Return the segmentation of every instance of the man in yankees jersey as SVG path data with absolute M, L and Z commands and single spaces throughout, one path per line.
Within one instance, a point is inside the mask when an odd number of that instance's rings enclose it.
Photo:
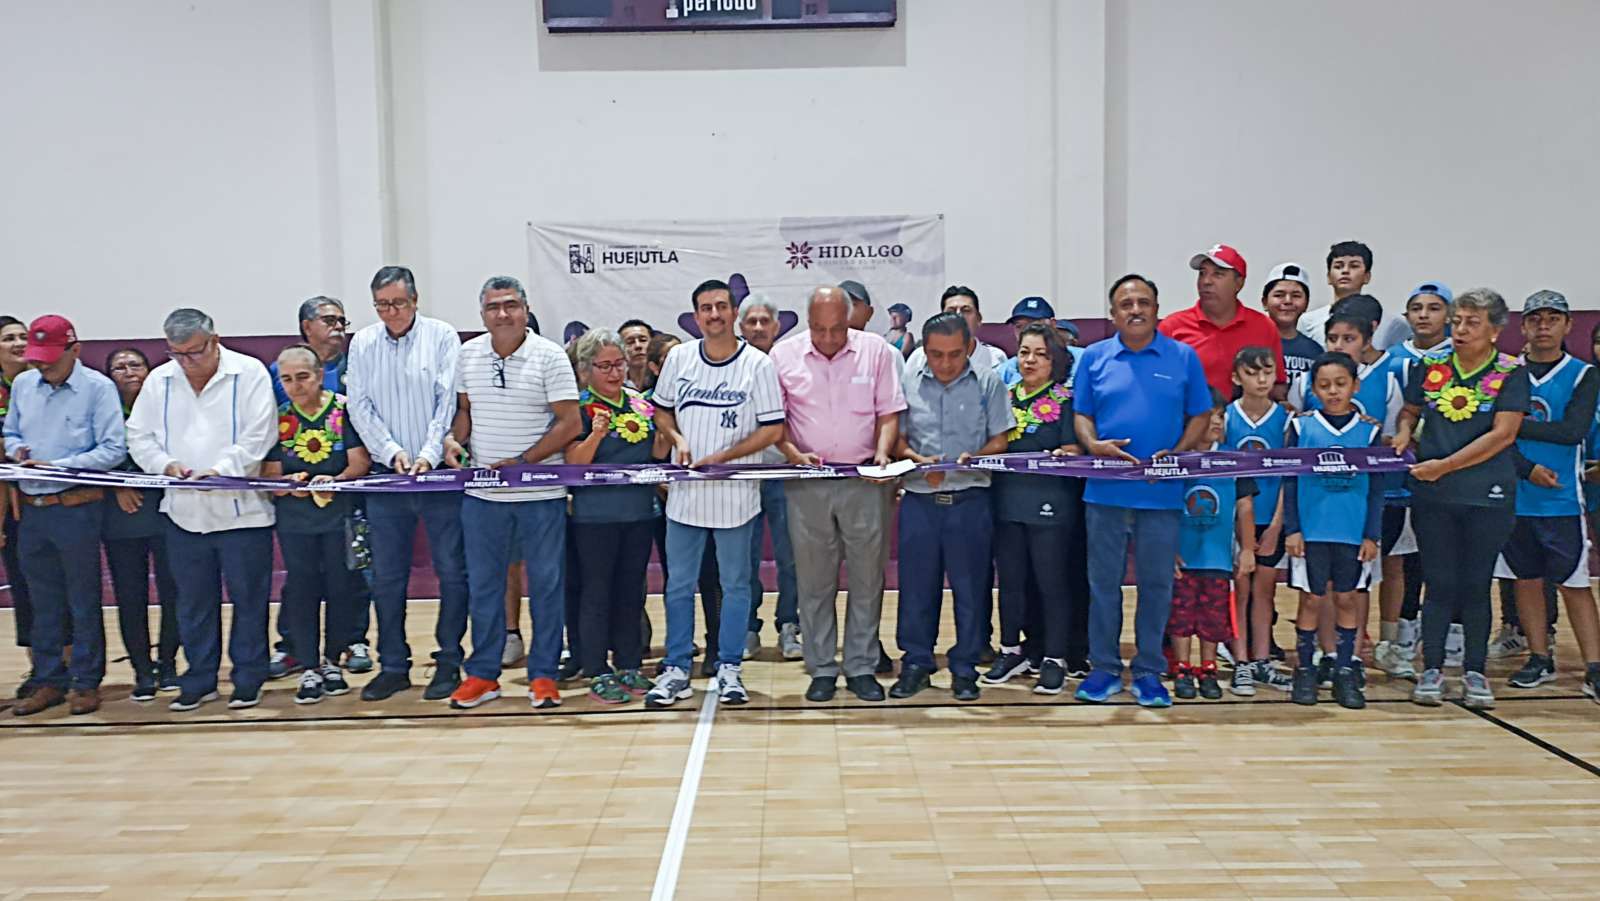
M 653 397 L 656 425 L 674 447 L 673 462 L 694 466 L 760 462 L 760 452 L 783 437 L 783 401 L 771 359 L 736 336 L 733 329 L 736 311 L 728 284 L 710 279 L 696 287 L 691 295 L 695 319 L 704 338 L 674 347 L 665 359 Z M 666 553 L 670 579 L 666 587 L 667 636 L 664 669 L 645 699 L 647 707 L 663 707 L 692 696 L 688 674 L 691 661 L 695 583 L 707 538 L 714 539 L 724 597 L 718 646 L 717 686 L 722 703 L 741 704 L 749 700 L 739 675 L 751 605 L 750 556 L 752 524 L 760 510 L 759 482 L 750 479 L 677 483 L 668 494 Z
M 1517 449 L 1535 465 L 1554 471 L 1558 481 L 1553 487 L 1524 480 L 1516 489 L 1516 523 L 1498 561 L 1496 577 L 1516 579 L 1516 599 L 1520 620 L 1535 626 L 1525 629 L 1529 650 L 1528 662 L 1508 681 L 1513 688 L 1532 688 L 1557 679 L 1547 631 L 1536 626 L 1545 615 L 1544 580 L 1557 583 L 1586 663 L 1583 691 L 1600 701 L 1600 622 L 1589 580 L 1589 547 L 1584 526 L 1581 487 L 1581 445 L 1589 429 L 1600 392 L 1600 371 L 1565 352 L 1563 343 L 1571 328 L 1570 309 L 1564 295 L 1544 289 L 1527 298 L 1521 324 L 1526 341 L 1525 358 L 1531 384 L 1531 411 L 1518 430 Z

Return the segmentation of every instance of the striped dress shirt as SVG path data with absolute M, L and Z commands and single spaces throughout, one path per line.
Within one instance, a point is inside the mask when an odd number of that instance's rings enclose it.
M 346 374 L 347 394 L 352 422 L 376 462 L 387 467 L 398 452 L 405 451 L 413 460 L 422 459 L 437 467 L 443 456 L 443 440 L 457 408 L 455 374 L 461 343 L 456 330 L 446 322 L 417 314 L 411 328 L 399 338 L 392 337 L 381 322 L 360 329 L 350 341 Z

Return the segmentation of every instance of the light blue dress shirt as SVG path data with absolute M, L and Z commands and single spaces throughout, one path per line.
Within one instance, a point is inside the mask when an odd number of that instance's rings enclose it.
M 109 378 L 76 362 L 66 380 L 58 387 L 47 383 L 37 369 L 20 374 L 12 386 L 11 401 L 3 426 L 5 450 L 9 459 L 26 446 L 29 458 L 64 467 L 110 471 L 128 456 L 122 407 L 116 387 Z M 59 482 L 22 480 L 17 485 L 27 495 L 57 494 L 73 486 Z

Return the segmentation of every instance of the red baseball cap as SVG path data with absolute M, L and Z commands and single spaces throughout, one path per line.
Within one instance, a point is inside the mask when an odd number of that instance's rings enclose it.
M 45 315 L 34 320 L 28 328 L 27 345 L 24 356 L 26 362 L 48 365 L 57 361 L 68 347 L 77 342 L 75 329 L 71 322 L 63 317 L 55 315 Z
M 1190 261 L 1190 269 L 1199 270 L 1203 262 L 1208 260 L 1220 267 L 1234 270 L 1238 272 L 1242 278 L 1246 277 L 1247 271 L 1246 262 L 1240 253 L 1230 246 L 1223 244 L 1216 244 L 1207 250 L 1195 254 Z

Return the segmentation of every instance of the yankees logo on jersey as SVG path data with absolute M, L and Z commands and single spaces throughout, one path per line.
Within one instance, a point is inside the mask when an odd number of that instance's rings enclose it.
M 673 347 L 664 363 L 653 400 L 657 406 L 674 414 L 678 431 L 688 443 L 692 459 L 697 460 L 732 447 L 762 427 L 784 422 L 782 398 L 774 367 L 766 355 L 741 341 L 733 356 L 715 363 L 706 357 L 703 339 Z M 667 514 L 670 519 L 688 525 L 709 528 L 732 528 L 743 524 L 756 515 L 761 507 L 758 481 L 719 481 L 675 483 L 668 492 Z M 733 463 L 762 463 L 760 453 L 726 461 Z

